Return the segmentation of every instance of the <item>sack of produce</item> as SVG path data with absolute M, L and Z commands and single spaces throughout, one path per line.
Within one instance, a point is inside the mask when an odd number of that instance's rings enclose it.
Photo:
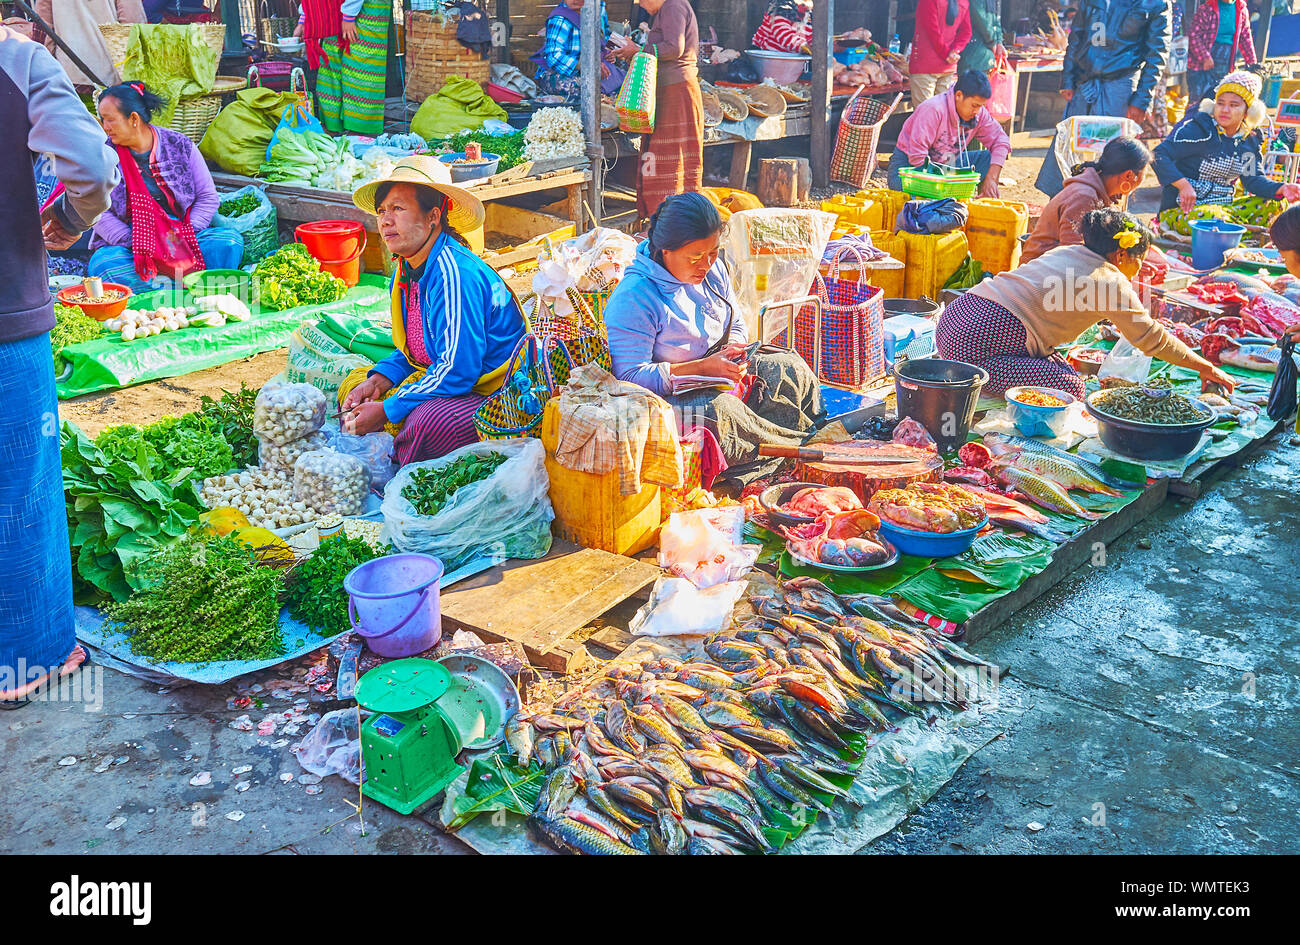
M 323 433 L 316 431 L 304 437 L 281 444 L 277 444 L 258 436 L 258 450 L 259 466 L 268 469 L 279 469 L 292 472 L 299 457 L 305 453 L 326 449 L 329 445 L 327 438 Z
M 319 514 L 355 515 L 361 513 L 369 487 L 369 476 L 366 466 L 358 458 L 327 449 L 306 452 L 298 458 L 294 466 L 294 499 L 305 503 Z
M 369 473 L 370 488 L 377 490 L 383 489 L 397 472 L 392 458 L 394 438 L 384 431 L 363 435 L 340 433 L 330 446 L 338 452 L 357 457 L 365 464 Z
M 356 369 L 370 366 L 372 362 L 364 357 L 351 352 L 328 335 L 315 324 L 305 323 L 291 335 L 285 377 L 289 382 L 308 384 L 324 392 L 328 400 L 335 401 L 339 387 L 345 378 Z
M 211 226 L 233 229 L 243 236 L 244 248 L 240 266 L 252 265 L 276 251 L 279 247 L 278 218 L 275 208 L 259 186 L 248 185 L 222 197 L 217 213 L 213 218 Z
M 440 458 L 404 466 L 386 486 L 382 508 L 385 525 L 381 537 L 402 552 L 422 552 L 439 557 L 450 573 L 475 558 L 486 557 L 498 563 L 509 558 L 537 558 L 547 553 L 551 543 L 550 522 L 555 518 L 548 496 L 549 482 L 545 467 L 545 449 L 536 438 L 517 438 L 470 444 Z
M 277 93 L 265 88 L 243 89 L 236 93 L 234 102 L 221 110 L 208 128 L 199 145 L 200 153 L 226 171 L 251 176 L 255 176 L 265 159 L 267 149 L 284 109 L 299 100 L 293 92 Z
M 257 396 L 254 408 L 253 431 L 259 438 L 279 446 L 307 436 L 321 429 L 326 417 L 326 398 L 324 393 L 308 384 L 290 383 L 264 386 Z

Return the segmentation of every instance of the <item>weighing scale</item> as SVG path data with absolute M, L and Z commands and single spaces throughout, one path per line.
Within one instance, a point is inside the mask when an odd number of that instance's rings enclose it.
M 374 714 L 361 725 L 360 737 L 365 779 L 362 789 L 365 795 L 407 816 L 432 799 L 466 769 L 454 761 L 463 746 L 457 730 L 435 703 L 452 687 L 452 676 L 444 666 L 429 660 L 410 658 L 391 661 L 366 673 L 357 683 L 355 701 Z

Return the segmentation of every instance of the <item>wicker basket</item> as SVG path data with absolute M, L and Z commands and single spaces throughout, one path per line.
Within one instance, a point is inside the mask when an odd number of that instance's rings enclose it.
M 421 103 L 429 96 L 437 93 L 449 78 L 456 76 L 468 77 L 485 88 L 490 78 L 491 62 L 465 46 L 456 39 L 458 20 L 440 15 L 412 11 L 406 21 L 406 61 L 408 68 L 405 96 L 409 102 Z
M 270 14 L 268 5 L 264 0 L 259 4 L 257 25 L 258 35 L 261 42 L 274 46 L 278 36 L 290 36 L 293 32 L 297 25 L 297 18 L 290 16 L 274 16 Z
M 830 168 L 830 180 L 849 184 L 861 188 L 866 187 L 875 169 L 880 128 L 902 100 L 900 93 L 889 104 L 863 95 L 864 86 L 852 95 L 843 109 Z
M 121 74 L 127 52 L 132 24 L 100 24 L 98 27 L 103 37 L 115 70 Z M 222 23 L 191 24 L 198 28 L 205 43 L 220 57 L 224 47 L 225 27 Z
M 218 75 L 212 91 L 203 95 L 181 98 L 177 101 L 172 119 L 168 127 L 185 135 L 197 145 L 203 137 L 207 129 L 221 109 L 223 97 L 247 86 L 247 79 L 243 77 L 222 76 Z

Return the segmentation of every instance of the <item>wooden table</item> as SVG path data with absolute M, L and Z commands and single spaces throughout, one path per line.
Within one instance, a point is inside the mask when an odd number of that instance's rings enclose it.
M 1023 98 L 1023 105 L 1020 111 L 1020 124 L 1023 131 L 1028 110 L 1033 74 L 1063 71 L 1063 58 L 1050 56 L 1019 56 L 1009 55 L 1009 60 L 1016 70 L 1017 82 L 1022 74 L 1025 78 L 1025 86 Z M 1014 114 L 1009 123 L 1008 135 L 1014 135 L 1016 121 Z

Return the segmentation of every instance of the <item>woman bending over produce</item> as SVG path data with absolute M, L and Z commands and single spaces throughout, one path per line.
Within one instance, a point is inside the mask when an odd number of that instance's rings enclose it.
M 504 281 L 468 247 L 460 233 L 481 226 L 485 215 L 479 200 L 461 188 L 450 185 L 447 167 L 429 156 L 416 156 L 400 161 L 386 179 L 364 185 L 354 193 L 355 206 L 378 217 L 378 229 L 389 250 L 399 258 L 391 289 L 394 352 L 372 367 L 353 372 L 338 390 L 346 432 L 365 434 L 389 428 L 395 437 L 395 460 L 400 465 L 438 457 L 477 440 L 472 417 L 486 396 L 501 386 L 508 361 L 524 332 L 522 313 Z
M 986 391 L 996 396 L 1017 385 L 1040 385 L 1059 389 L 1081 397 L 1085 393 L 1082 379 L 1055 350 L 1076 340 L 1082 332 L 1103 319 L 1109 319 L 1124 338 L 1148 355 L 1194 370 L 1204 379 L 1232 389 L 1233 379 L 1193 352 L 1152 319 L 1132 284 L 1153 236 L 1130 215 L 1111 209 L 1088 211 L 1081 220 L 1082 245 L 1056 247 L 1031 262 L 982 281 L 946 308 L 936 327 L 936 346 L 942 357 L 977 364 L 991 374 Z
M 150 117 L 163 101 L 138 81 L 105 88 L 97 99 L 101 125 L 118 154 L 122 179 L 112 192 L 111 206 L 94 225 L 88 269 L 90 275 L 127 286 L 137 292 L 170 286 L 172 279 L 196 270 L 238 268 L 243 252 L 243 237 L 235 229 L 209 226 L 220 202 L 206 163 L 191 140 L 180 133 L 150 124 Z
M 820 385 L 801 357 L 789 350 L 759 351 L 747 346 L 746 325 L 736 311 L 730 277 L 717 255 L 724 225 L 716 207 L 703 194 L 689 193 L 667 198 L 652 217 L 647 240 L 639 246 L 635 260 L 607 303 L 604 315 L 614 371 L 620 379 L 641 385 L 674 405 L 681 431 L 698 424 L 714 434 L 729 464 L 755 460 L 759 444 L 799 445 L 822 413 Z M 685 383 L 696 389 L 675 393 Z

